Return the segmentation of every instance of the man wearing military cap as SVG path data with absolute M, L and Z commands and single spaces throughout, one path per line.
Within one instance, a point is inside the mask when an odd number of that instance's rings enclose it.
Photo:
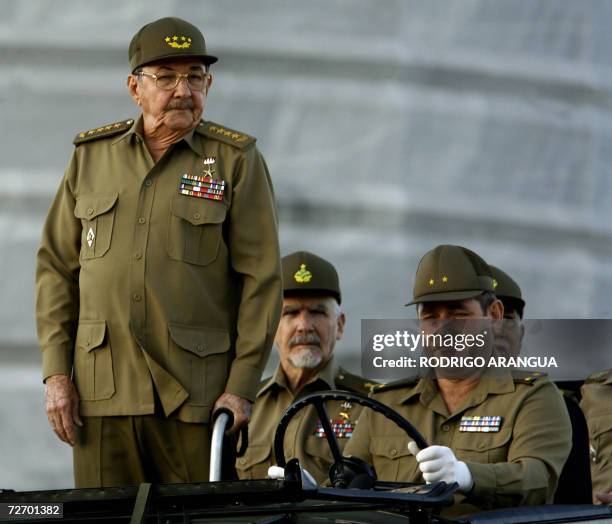
M 232 433 L 248 422 L 250 411 L 277 326 L 282 296 L 276 213 L 270 176 L 253 137 L 201 119 L 212 81 L 209 66 L 218 60 L 207 52 L 203 35 L 194 25 L 177 18 L 163 18 L 141 27 L 129 45 L 128 91 L 143 113 L 135 120 L 129 119 L 79 133 L 74 140 L 76 147 L 46 221 L 37 260 L 37 326 L 42 353 L 48 421 L 59 438 L 73 446 L 76 487 L 136 484 L 142 482 L 190 482 L 207 480 L 211 414 L 219 408 L 227 408 L 234 414 Z
M 239 477 L 245 479 L 267 477 L 269 467 L 276 463 L 273 446 L 276 427 L 284 411 L 296 400 L 308 394 L 321 390 L 338 389 L 367 394 L 369 383 L 339 367 L 333 355 L 336 341 L 341 340 L 344 330 L 345 316 L 341 308 L 341 294 L 337 272 L 330 262 L 310 252 L 299 251 L 282 258 L 284 296 L 281 318 L 275 340 L 281 362 L 272 377 L 263 381 L 257 396 L 249 429 L 249 446 L 245 456 L 237 459 L 236 466 Z M 302 465 L 320 484 L 326 480 L 333 459 L 314 409 L 310 407 L 299 413 L 290 423 L 285 438 L 285 454 L 287 459 L 297 457 Z M 327 408 L 341 449 L 351 437 L 361 406 L 345 402 L 329 402 Z
M 587 378 L 581 389 L 582 395 L 581 406 L 586 418 L 589 430 L 589 445 L 591 461 L 591 475 L 593 491 L 593 499 L 594 503 L 612 504 L 612 369 L 594 373 Z
M 388 405 L 414 424 L 430 445 L 420 451 L 403 431 L 378 413 L 364 410 L 352 439 L 345 449 L 345 454 L 357 456 L 373 465 L 380 480 L 416 482 L 458 482 L 456 504 L 442 513 L 448 516 L 463 514 L 484 509 L 551 502 L 559 474 L 570 450 L 571 429 L 562 398 L 552 383 L 539 374 L 516 372 L 489 377 L 481 370 L 458 377 L 446 376 L 436 369 L 433 377 L 414 377 L 387 384 L 374 390 L 375 398 Z M 503 305 L 495 295 L 491 270 L 484 260 L 475 253 L 461 246 L 441 245 L 430 251 L 422 258 L 416 274 L 412 304 L 416 304 L 419 319 L 433 324 L 455 319 L 497 321 L 503 318 Z
M 522 341 L 524 336 L 525 328 L 523 322 L 523 317 L 525 305 L 519 285 L 513 278 L 501 269 L 493 265 L 489 265 L 492 275 L 495 294 L 498 299 L 501 300 L 504 310 L 504 319 L 501 327 L 495 338 L 495 346 L 499 355 L 506 356 L 517 356 L 520 352 Z

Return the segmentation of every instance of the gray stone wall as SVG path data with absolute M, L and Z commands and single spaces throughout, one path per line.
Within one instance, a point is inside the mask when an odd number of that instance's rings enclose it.
M 10 430 L 0 430 L 3 450 L 19 440 L 21 451 L 1 461 L 0 486 L 20 489 L 70 485 L 68 449 L 53 441 L 44 425 L 40 384 L 34 379 L 38 358 L 34 322 L 34 259 L 43 219 L 72 148 L 71 141 L 76 132 L 136 115 L 124 86 L 127 73 L 127 43 L 137 28 L 155 18 L 172 14 L 189 19 L 204 30 L 211 52 L 220 56 L 206 117 L 257 136 L 272 173 L 278 198 L 282 252 L 308 248 L 332 260 L 339 269 L 348 319 L 346 339 L 338 348 L 341 359 L 355 370 L 360 318 L 413 316 L 402 306 L 411 294 L 413 275 L 420 255 L 438 243 L 463 243 L 515 276 L 525 290 L 529 317 L 609 317 L 612 313 L 611 223 L 612 107 L 611 33 L 612 5 L 604 0 L 515 2 L 507 0 L 468 0 L 457 2 L 424 0 L 202 1 L 33 1 L 0 3 L 0 105 L 3 129 L 0 151 L 0 375 L 4 401 L 0 405 L 2 421 L 16 411 L 30 414 Z M 42 450 L 50 458 L 44 469 L 23 465 Z

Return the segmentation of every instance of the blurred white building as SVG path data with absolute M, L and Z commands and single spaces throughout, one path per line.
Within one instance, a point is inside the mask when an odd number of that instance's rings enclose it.
M 346 339 L 337 349 L 348 363 L 358 350 L 360 318 L 400 318 L 410 313 L 402 306 L 412 294 L 412 280 L 419 258 L 437 243 L 465 244 L 515 277 L 524 289 L 529 318 L 612 317 L 612 92 L 612 3 L 603 0 L 514 2 L 509 0 L 334 0 L 144 1 L 0 1 L 0 104 L 3 128 L 0 152 L 0 371 L 14 378 L 0 386 L 33 421 L 0 432 L 0 442 L 5 450 L 27 432 L 45 438 L 51 469 L 56 475 L 37 474 L 39 463 L 28 469 L 19 454 L 6 458 L 0 469 L 0 487 L 24 488 L 71 485 L 68 448 L 55 443 L 45 426 L 40 383 L 34 378 L 39 359 L 34 326 L 34 276 L 35 256 L 42 223 L 71 151 L 76 132 L 137 115 L 125 88 L 128 41 L 141 25 L 162 16 L 180 15 L 203 29 L 210 51 L 220 57 L 205 117 L 254 135 L 270 166 L 278 200 L 283 254 L 298 249 L 313 250 L 338 266 L 348 320 Z M 15 411 L 15 402 L 0 402 L 2 420 Z

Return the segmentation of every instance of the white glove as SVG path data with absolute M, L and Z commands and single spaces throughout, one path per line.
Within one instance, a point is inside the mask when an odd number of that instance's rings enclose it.
M 268 470 L 267 475 L 269 479 L 278 480 L 283 480 L 284 478 L 284 468 L 274 465 L 276 466 L 270 466 Z
M 308 488 L 313 488 L 317 486 L 317 482 L 309 471 L 304 468 L 300 466 L 302 477 L 302 483 L 303 487 Z M 267 474 L 269 479 L 278 480 L 284 480 L 285 473 L 284 472 L 284 468 L 274 465 L 276 466 L 270 466 Z
M 408 451 L 413 454 L 419 464 L 419 468 L 426 483 L 430 483 L 441 481 L 448 483 L 456 482 L 458 485 L 458 491 L 467 492 L 471 490 L 474 483 L 472 475 L 467 465 L 463 461 L 458 461 L 453 452 L 449 447 L 441 446 L 430 446 L 420 451 L 414 440 L 408 443 Z

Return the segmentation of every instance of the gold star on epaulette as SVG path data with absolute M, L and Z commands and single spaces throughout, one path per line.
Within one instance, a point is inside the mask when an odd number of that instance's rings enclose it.
M 134 122 L 131 118 L 124 121 L 118 122 L 78 133 L 73 142 L 76 145 L 86 142 L 115 135 L 125 131 L 131 127 Z
M 370 391 L 368 392 L 372 393 L 377 389 L 383 386 L 383 385 L 384 384 L 367 382 L 363 385 Z
M 248 135 L 222 126 L 211 122 L 201 122 L 196 129 L 199 132 L 211 138 L 216 139 L 241 149 L 245 149 L 255 143 L 255 138 Z

